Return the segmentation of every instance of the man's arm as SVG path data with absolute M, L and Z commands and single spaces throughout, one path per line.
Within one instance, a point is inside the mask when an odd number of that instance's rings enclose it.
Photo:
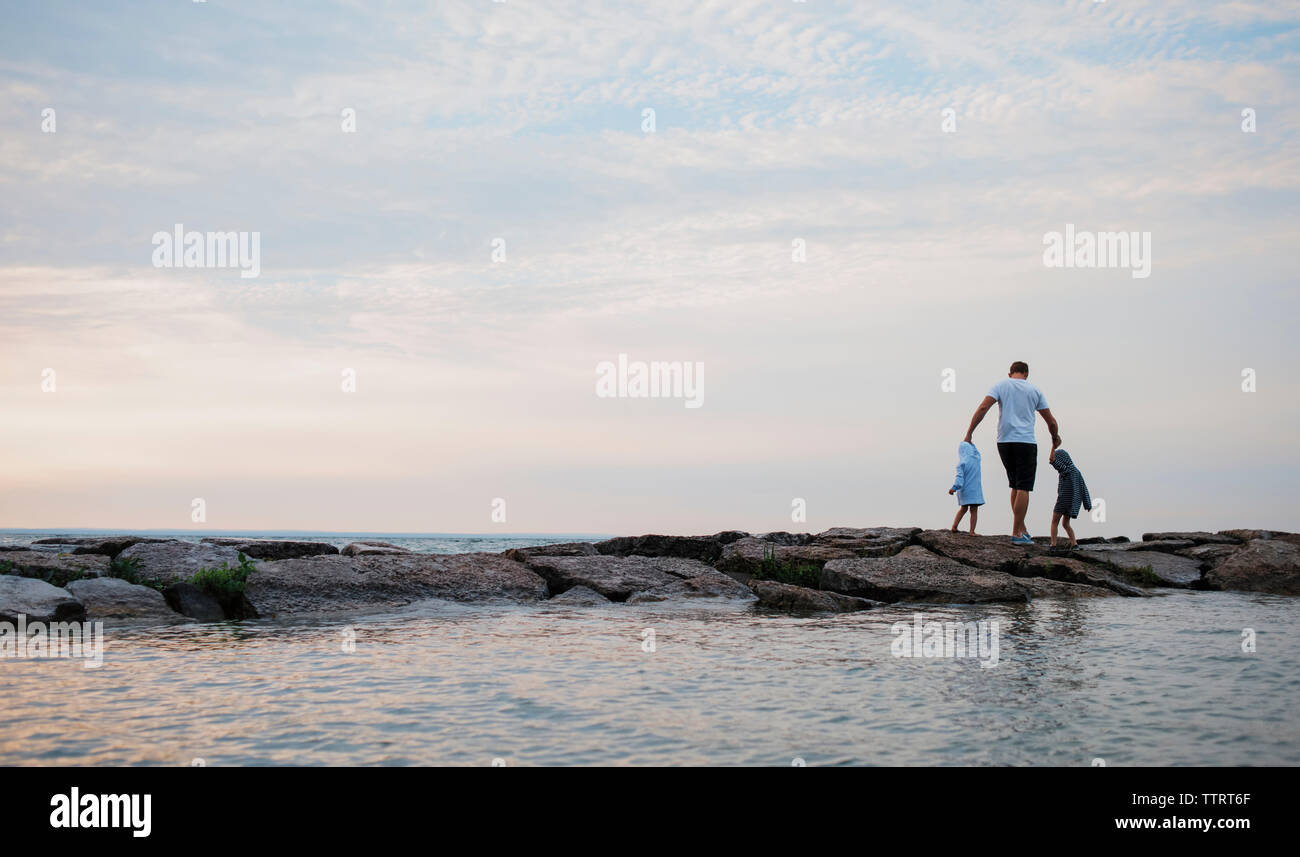
M 1052 449 L 1054 450 L 1061 445 L 1061 439 L 1059 433 L 1059 428 L 1057 420 L 1053 416 L 1049 408 L 1044 408 L 1038 411 L 1045 421 L 1051 434 L 1052 440 Z
M 981 422 L 988 411 L 997 400 L 990 396 L 986 395 L 981 403 L 976 410 L 972 418 L 966 434 L 964 438 L 964 442 L 971 442 L 973 433 Z

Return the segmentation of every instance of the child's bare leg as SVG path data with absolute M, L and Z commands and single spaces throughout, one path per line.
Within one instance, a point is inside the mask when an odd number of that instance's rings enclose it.
M 1051 519 L 1050 536 L 1050 547 L 1056 547 L 1057 541 L 1058 525 L 1061 519 L 1061 514 L 1054 512 Z
M 1073 530 L 1070 523 L 1070 520 L 1067 516 L 1062 522 L 1065 530 L 1069 538 L 1069 547 L 1077 547 L 1077 541 Z
M 966 510 L 966 506 L 959 506 L 958 512 L 953 522 L 951 529 L 952 532 L 956 532 L 963 517 Z
M 976 530 L 978 515 L 978 506 L 971 505 L 970 507 L 970 526 L 969 533 L 974 534 Z

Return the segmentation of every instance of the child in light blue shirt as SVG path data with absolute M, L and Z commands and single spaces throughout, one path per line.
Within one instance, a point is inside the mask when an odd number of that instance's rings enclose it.
M 981 457 L 976 447 L 971 443 L 963 441 L 959 445 L 959 456 L 954 483 L 948 493 L 957 495 L 960 506 L 950 531 L 956 532 L 965 512 L 970 511 L 970 533 L 975 534 L 979 506 L 985 503 L 982 492 Z

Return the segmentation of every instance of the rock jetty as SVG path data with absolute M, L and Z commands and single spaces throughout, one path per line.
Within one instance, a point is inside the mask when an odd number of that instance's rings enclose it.
M 1022 603 L 1042 598 L 1149 597 L 1163 589 L 1230 590 L 1300 596 L 1300 534 L 1253 529 L 1145 534 L 1140 541 L 1093 538 L 1071 551 L 1051 550 L 1044 538 L 1031 545 L 1013 545 L 1010 538 L 907 527 L 834 528 L 816 534 L 723 532 L 701 536 L 648 535 L 510 549 L 502 553 L 422 554 L 385 542 L 357 542 L 338 549 L 323 542 L 215 537 L 196 542 L 129 535 L 40 540 L 31 547 L 0 551 L 0 619 L 17 617 L 159 623 L 342 614 L 391 609 L 425 599 L 583 609 L 642 604 L 728 602 L 750 609 L 808 613 L 851 612 L 893 603 Z

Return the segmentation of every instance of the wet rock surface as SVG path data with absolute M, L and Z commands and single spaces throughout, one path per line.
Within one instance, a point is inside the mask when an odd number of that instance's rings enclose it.
M 773 609 L 796 613 L 829 612 L 833 613 L 854 612 L 880 606 L 883 602 L 773 581 L 753 581 L 751 586 L 761 606 Z

